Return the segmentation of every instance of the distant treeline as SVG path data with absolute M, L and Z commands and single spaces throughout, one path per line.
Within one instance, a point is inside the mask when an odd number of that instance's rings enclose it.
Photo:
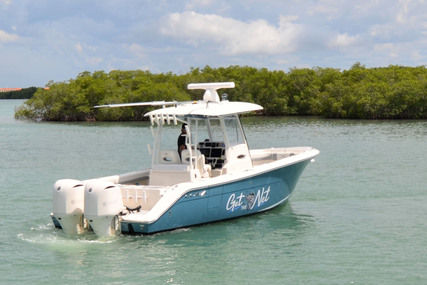
M 212 68 L 208 66 L 202 69 L 192 68 L 188 73 L 181 75 L 170 73 L 153 74 L 148 71 L 112 71 L 108 73 L 101 71 L 81 73 L 74 79 L 64 82 L 50 82 L 47 90 L 40 89 L 16 111 L 14 117 L 61 121 L 102 120 L 142 120 L 145 113 L 154 107 L 107 108 L 93 109 L 94 105 L 165 100 L 185 101 L 202 99 L 203 90 L 187 90 L 187 84 L 192 83 L 234 81 L 236 88 L 220 90 L 220 94 L 226 92 L 230 101 L 242 101 L 258 103 L 264 107 L 261 115 L 274 116 L 290 115 L 313 116 L 321 116 L 329 118 L 372 119 L 427 119 L 427 70 L 425 66 L 414 67 L 392 66 L 377 68 L 368 68 L 356 62 L 348 71 L 331 68 L 292 68 L 289 72 L 261 69 L 245 66 L 233 66 L 222 68 Z
M 34 87 L 30 87 L 28 88 L 24 88 L 20 90 L 3 92 L 0 93 L 0 99 L 30 99 L 36 92 L 38 88 Z

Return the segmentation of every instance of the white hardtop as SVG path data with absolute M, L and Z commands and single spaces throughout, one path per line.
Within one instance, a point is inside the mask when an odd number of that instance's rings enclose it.
M 218 82 L 216 83 L 193 83 L 188 85 L 187 88 L 191 90 L 197 89 L 206 90 L 203 96 L 203 100 L 186 102 L 182 102 L 172 101 L 168 102 L 164 101 L 141 102 L 101 105 L 95 106 L 95 108 L 112 107 L 152 106 L 162 106 L 162 108 L 147 113 L 144 115 L 149 117 L 152 124 L 162 122 L 173 123 L 177 124 L 177 117 L 214 117 L 225 116 L 235 114 L 240 114 L 262 110 L 264 108 L 258 104 L 243 102 L 231 102 L 224 98 L 221 102 L 217 91 L 218 89 L 227 88 L 234 88 L 235 86 L 234 82 Z M 167 106 L 174 106 L 172 107 L 165 107 Z
M 212 83 L 190 84 L 188 85 L 188 89 L 200 89 L 205 90 L 203 100 L 198 101 L 178 103 L 178 102 L 172 103 L 176 106 L 172 107 L 162 108 L 146 113 L 145 116 L 149 116 L 152 122 L 160 118 L 167 119 L 177 117 L 204 117 L 225 116 L 235 114 L 241 114 L 261 110 L 264 108 L 258 104 L 243 102 L 230 102 L 224 98 L 221 102 L 216 90 L 222 88 L 234 88 L 234 82 L 223 82 L 221 83 Z
M 168 102 L 164 101 L 142 102 L 115 104 L 101 105 L 95 106 L 95 108 L 114 107 L 156 106 L 162 106 L 162 108 L 146 113 L 145 116 L 150 118 L 152 124 L 161 122 L 169 124 L 171 122 L 177 124 L 177 117 L 215 117 L 247 113 L 261 110 L 264 108 L 258 104 L 243 102 L 231 102 L 227 100 L 226 95 L 221 102 L 217 90 L 224 88 L 235 88 L 234 82 L 216 82 L 214 83 L 194 83 L 188 84 L 187 88 L 191 90 L 198 89 L 206 90 L 203 96 L 203 100 L 186 102 L 182 102 L 172 101 Z M 165 107 L 167 106 L 174 106 L 172 107 Z
M 226 101 L 216 102 L 196 101 L 191 103 L 186 103 L 172 107 L 158 109 L 147 113 L 145 116 L 169 116 L 192 117 L 199 117 L 220 116 L 224 116 L 234 114 L 238 114 L 251 112 L 255 111 L 262 110 L 262 107 L 256 104 L 251 103 L 239 102 L 232 102 Z

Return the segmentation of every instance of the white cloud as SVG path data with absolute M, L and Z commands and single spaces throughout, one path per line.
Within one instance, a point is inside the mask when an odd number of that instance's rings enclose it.
M 91 66 L 99 66 L 104 60 L 103 58 L 99 57 L 91 57 L 86 60 L 86 62 Z
M 188 10 L 192 10 L 198 7 L 204 7 L 208 6 L 212 4 L 213 0 L 190 0 L 186 5 L 186 9 Z
M 9 42 L 14 42 L 18 40 L 19 38 L 20 37 L 14 34 L 7 33 L 6 31 L 0 30 L 0 42 L 8 43 Z
M 416 50 L 411 53 L 411 58 L 416 61 L 423 59 L 423 57 L 420 52 L 419 50 Z
M 80 56 L 81 55 L 84 53 L 96 53 L 98 49 L 96 46 L 86 45 L 88 44 L 83 44 L 79 42 L 74 45 L 76 50 Z
M 399 0 L 398 3 L 398 7 L 400 7 L 396 16 L 396 19 L 398 23 L 402 23 L 402 24 L 408 21 L 409 4 L 413 1 L 411 0 Z
M 182 13 L 174 13 L 167 16 L 160 30 L 163 35 L 170 36 L 197 47 L 201 45 L 211 48 L 218 49 L 224 54 L 231 55 L 260 53 L 263 54 L 278 54 L 290 52 L 295 50 L 297 35 L 301 32 L 301 27 L 293 23 L 298 17 L 285 17 L 281 16 L 277 27 L 271 25 L 265 20 L 260 20 L 245 22 L 213 14 L 199 14 L 195 12 L 186 12 Z
M 75 47 L 78 53 L 81 54 L 82 54 L 83 48 L 81 44 L 82 43 L 78 43 L 74 45 L 76 46 Z
M 331 47 L 334 48 L 334 47 L 341 48 L 349 47 L 353 46 L 357 44 L 359 40 L 359 36 L 351 36 L 346 33 L 342 33 L 344 34 L 339 34 L 335 36 L 331 42 Z
M 382 44 L 377 44 L 374 46 L 374 50 L 378 53 L 376 54 L 381 54 L 386 55 L 391 58 L 397 58 L 399 54 L 399 49 L 396 44 L 390 43 L 386 43 Z
M 328 1 L 319 1 L 316 5 L 310 6 L 307 7 L 307 14 L 311 16 L 314 16 L 321 15 L 321 17 L 325 17 L 326 19 L 330 20 L 334 18 L 338 15 L 340 14 L 340 7 L 337 2 L 333 3 L 328 3 Z
M 129 45 L 124 45 L 125 49 L 126 49 L 131 53 L 138 58 L 142 58 L 146 57 L 147 51 L 143 46 L 134 43 Z

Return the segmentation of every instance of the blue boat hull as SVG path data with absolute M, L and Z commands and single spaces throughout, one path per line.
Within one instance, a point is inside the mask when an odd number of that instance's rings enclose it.
M 162 215 L 159 219 L 152 223 L 147 224 L 138 222 L 126 221 L 121 221 L 121 232 L 124 234 L 148 234 L 190 226 L 230 219 L 253 214 L 259 212 L 268 210 L 286 202 L 289 198 L 294 189 L 299 178 L 309 161 L 307 160 L 244 179 L 217 186 L 204 189 L 199 189 L 189 192 L 181 198 Z

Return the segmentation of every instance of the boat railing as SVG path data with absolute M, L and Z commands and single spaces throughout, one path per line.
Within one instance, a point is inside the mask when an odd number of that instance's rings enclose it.
M 167 189 L 167 187 L 146 186 L 128 185 L 120 185 L 123 203 L 127 207 L 133 209 L 140 207 L 140 210 L 144 211 L 148 211 L 159 201 L 163 194 Z
M 168 124 L 175 123 L 173 124 L 177 125 L 177 119 L 176 114 L 170 114 L 160 113 L 162 114 L 154 113 L 156 114 L 152 114 L 149 116 L 151 124 L 153 125 L 156 123 L 157 125 L 166 123 Z
M 140 171 L 136 171 L 117 175 L 108 176 L 97 178 L 104 181 L 108 181 L 112 183 L 119 184 L 124 184 L 143 185 L 148 184 L 149 172 L 149 170 L 144 170 Z

